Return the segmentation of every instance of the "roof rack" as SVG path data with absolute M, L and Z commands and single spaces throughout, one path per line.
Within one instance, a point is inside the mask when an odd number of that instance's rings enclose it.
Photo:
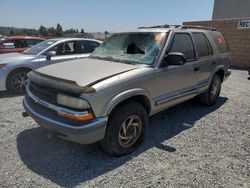
M 199 26 L 193 25 L 183 25 L 179 28 L 188 29 L 201 29 L 214 31 L 218 30 L 216 28 L 208 27 Z
M 142 26 L 144 27 L 140 27 L 137 29 L 141 29 L 154 28 L 178 28 L 182 25 L 170 25 L 166 24 L 164 25 L 152 26 L 146 27 Z
M 199 26 L 193 25 L 170 25 L 166 24 L 164 25 L 153 26 L 145 27 L 141 27 L 137 28 L 140 29 L 155 28 L 174 28 L 189 29 L 201 29 L 214 31 L 218 30 L 216 28 L 208 27 Z

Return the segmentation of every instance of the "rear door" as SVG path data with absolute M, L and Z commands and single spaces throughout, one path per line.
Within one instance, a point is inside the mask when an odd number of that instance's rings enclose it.
M 185 54 L 187 58 L 187 62 L 183 65 L 177 66 L 171 65 L 163 67 L 158 68 L 156 72 L 156 82 L 155 87 L 153 93 L 154 93 L 156 105 L 160 105 L 167 106 L 169 102 L 178 100 L 183 97 L 186 98 L 190 98 L 194 96 L 196 92 L 197 84 L 197 73 L 196 75 L 197 67 L 197 63 L 195 50 L 191 35 L 188 33 L 174 33 L 171 44 L 169 50 L 167 50 L 166 55 L 170 52 L 180 52 Z
M 208 85 L 209 81 L 209 76 L 212 71 L 213 67 L 216 66 L 216 59 L 211 45 L 207 37 L 204 33 L 200 32 L 194 32 L 192 33 L 196 49 L 199 65 L 199 71 L 197 72 L 198 88 L 201 88 Z

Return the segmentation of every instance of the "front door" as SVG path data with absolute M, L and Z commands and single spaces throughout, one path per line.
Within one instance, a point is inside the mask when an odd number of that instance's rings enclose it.
M 174 33 L 172 43 L 170 50 L 167 50 L 166 54 L 170 52 L 180 52 L 187 56 L 187 62 L 183 65 L 171 65 L 160 67 L 156 69 L 155 82 L 154 98 L 156 106 L 163 107 L 167 106 L 175 101 L 181 101 L 185 98 L 190 98 L 196 95 L 197 89 L 197 79 L 198 63 L 196 57 L 194 45 L 191 37 L 189 33 Z M 166 62 L 162 62 L 162 64 L 166 64 Z

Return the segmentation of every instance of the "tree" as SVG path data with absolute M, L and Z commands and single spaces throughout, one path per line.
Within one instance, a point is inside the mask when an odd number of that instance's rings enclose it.
M 62 26 L 58 23 L 56 28 L 55 35 L 56 36 L 62 36 L 63 34 Z
M 83 28 L 82 27 L 81 32 L 82 34 L 85 33 Z
M 45 27 L 42 25 L 41 25 L 38 31 L 40 32 L 38 33 L 44 36 L 47 36 L 48 34 L 46 27 Z
M 48 31 L 49 35 L 54 36 L 56 32 L 55 28 L 54 27 L 50 27 L 49 29 L 48 27 Z
M 12 30 L 11 29 L 9 34 L 12 35 L 14 34 L 14 31 Z
M 70 34 L 74 33 L 74 29 L 72 27 L 71 29 L 65 30 L 64 33 L 66 34 Z
M 78 29 L 76 29 L 76 33 L 79 33 Z
M 111 34 L 107 31 L 105 31 L 104 34 Z

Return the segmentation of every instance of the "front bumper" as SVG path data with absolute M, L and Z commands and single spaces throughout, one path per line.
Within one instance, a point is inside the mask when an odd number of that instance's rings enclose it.
M 60 121 L 60 118 L 56 119 L 51 118 L 50 114 L 45 114 L 40 111 L 35 105 L 35 103 L 32 99 L 27 96 L 26 96 L 23 101 L 23 105 L 26 112 L 41 126 L 47 129 L 49 133 L 51 133 L 55 135 L 64 139 L 83 144 L 88 144 L 96 142 L 104 138 L 107 122 L 107 118 L 97 118 L 89 122 L 84 122 L 78 125 L 72 125 L 68 122 L 66 122 Z
M 3 69 L 1 69 L 0 72 L 0 91 L 5 91 L 6 89 L 6 85 L 7 71 L 6 71 Z

